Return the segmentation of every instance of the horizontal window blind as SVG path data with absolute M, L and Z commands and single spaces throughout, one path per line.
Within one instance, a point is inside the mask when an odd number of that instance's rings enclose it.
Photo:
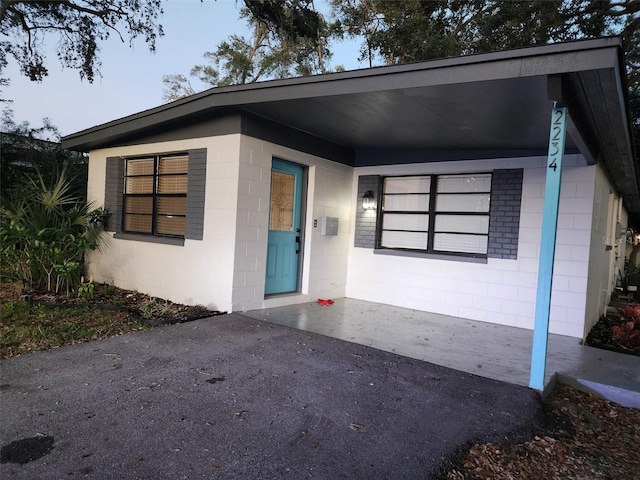
M 125 183 L 123 217 L 123 229 L 127 232 L 142 233 L 151 235 L 184 237 L 186 229 L 189 156 L 185 154 L 171 155 L 127 159 L 125 165 Z
M 383 180 L 382 208 L 380 213 L 378 243 L 378 248 L 404 249 L 422 251 L 433 253 L 447 253 L 459 255 L 486 256 L 487 252 L 491 195 L 491 174 L 486 173 L 464 174 L 388 177 Z

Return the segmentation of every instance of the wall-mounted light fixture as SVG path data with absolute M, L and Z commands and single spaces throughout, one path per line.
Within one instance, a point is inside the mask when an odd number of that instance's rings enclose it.
M 376 204 L 375 195 L 373 191 L 374 190 L 369 190 L 364 193 L 364 194 L 362 198 L 362 206 L 364 210 L 371 210 L 376 209 Z

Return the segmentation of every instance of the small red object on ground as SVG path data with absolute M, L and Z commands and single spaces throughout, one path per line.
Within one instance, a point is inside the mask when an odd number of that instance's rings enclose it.
M 329 306 L 333 304 L 334 302 L 333 300 L 329 299 L 318 299 L 318 304 L 324 306 Z

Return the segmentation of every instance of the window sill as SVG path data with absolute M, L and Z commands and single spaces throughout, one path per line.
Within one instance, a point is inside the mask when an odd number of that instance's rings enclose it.
M 469 263 L 487 264 L 489 260 L 485 257 L 476 257 L 459 255 L 437 254 L 422 252 L 387 249 L 374 249 L 374 254 L 385 255 L 430 259 Z
M 113 238 L 118 239 L 126 240 L 137 241 L 148 243 L 163 244 L 167 245 L 184 246 L 184 239 L 182 238 L 161 237 L 148 235 L 142 235 L 127 233 L 115 233 Z

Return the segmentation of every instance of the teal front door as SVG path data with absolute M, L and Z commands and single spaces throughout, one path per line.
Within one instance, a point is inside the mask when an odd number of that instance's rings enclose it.
M 301 214 L 303 167 L 273 158 L 271 178 L 271 190 L 267 257 L 265 295 L 298 291 L 298 277 L 301 246 Z

